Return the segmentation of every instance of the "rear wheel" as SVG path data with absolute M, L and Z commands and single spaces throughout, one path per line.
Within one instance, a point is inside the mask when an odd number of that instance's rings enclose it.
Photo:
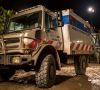
M 15 74 L 15 70 L 13 69 L 9 70 L 11 69 L 0 69 L 0 81 L 5 81 L 10 79 L 8 78 L 10 78 Z
M 87 61 L 86 56 L 82 55 L 78 56 L 75 56 L 74 59 L 75 71 L 77 75 L 84 75 L 86 71 Z
M 38 87 L 41 87 L 46 88 L 50 87 L 54 84 L 56 76 L 56 67 L 55 60 L 53 56 L 54 55 L 49 54 L 45 56 L 42 62 L 39 70 L 37 71 L 36 72 L 36 83 Z

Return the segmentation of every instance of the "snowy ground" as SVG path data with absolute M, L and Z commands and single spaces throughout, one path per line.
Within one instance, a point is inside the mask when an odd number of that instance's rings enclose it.
M 90 81 L 92 85 L 92 90 L 100 90 L 100 64 L 89 64 L 88 68 L 87 69 L 86 74 L 88 77 L 88 81 Z M 66 66 L 65 68 L 64 66 L 60 72 L 57 72 L 57 74 L 64 75 L 75 76 L 75 74 L 76 76 L 75 71 L 73 66 Z
M 46 90 L 100 90 L 100 64 L 89 64 L 89 67 L 87 69 L 86 76 L 76 76 L 74 68 L 72 65 L 68 65 L 61 68 L 63 69 L 61 71 L 57 71 L 57 76 L 56 83 L 53 87 L 49 89 L 45 89 Z M 37 88 L 36 84 L 35 83 L 34 77 L 32 76 L 34 76 L 34 72 L 27 72 L 29 73 L 22 71 L 17 71 L 15 75 L 10 79 L 10 82 L 8 82 L 0 83 L 0 90 L 7 90 L 5 89 L 10 90 L 45 90 L 43 89 L 41 89 Z
M 89 66 L 87 69 L 87 73 L 85 74 L 89 77 L 88 80 L 89 82 L 90 80 L 93 87 L 93 90 L 97 90 L 95 89 L 98 88 L 98 90 L 100 90 L 100 64 L 98 64 L 92 65 L 94 64 L 90 65 Z

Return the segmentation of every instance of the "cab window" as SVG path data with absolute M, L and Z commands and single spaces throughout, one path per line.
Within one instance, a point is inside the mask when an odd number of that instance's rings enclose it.
M 54 31 L 57 27 L 57 22 L 56 18 L 53 17 L 47 14 L 45 14 L 45 28 L 48 29 L 54 29 Z

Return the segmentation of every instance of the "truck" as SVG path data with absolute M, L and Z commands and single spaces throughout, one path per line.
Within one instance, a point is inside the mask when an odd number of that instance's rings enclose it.
M 16 70 L 17 70 L 21 69 L 27 71 L 25 72 L 31 71 L 35 71 L 35 74 L 36 86 L 46 88 L 51 87 L 55 84 L 56 78 L 56 70 L 61 70 L 61 63 L 66 63 L 66 60 L 71 57 L 73 59 L 76 75 L 83 75 L 85 74 L 88 61 L 88 56 L 91 56 L 94 52 L 94 48 L 93 43 L 91 39 L 91 34 L 89 33 L 90 27 L 91 27 L 89 23 L 73 12 L 73 10 L 69 9 L 54 12 L 49 10 L 45 7 L 41 5 L 37 5 L 30 8 L 24 9 L 15 13 L 16 14 L 11 17 L 9 25 L 8 30 L 1 35 L 0 36 L 0 80 L 9 80 L 9 78 L 15 74 Z

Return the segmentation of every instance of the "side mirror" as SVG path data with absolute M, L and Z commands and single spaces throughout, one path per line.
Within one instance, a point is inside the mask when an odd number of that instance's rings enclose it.
M 59 27 L 63 27 L 64 25 L 64 23 L 62 21 L 62 11 L 58 11 L 57 14 L 58 26 Z
M 58 27 L 63 27 L 64 25 L 65 24 L 61 21 L 58 21 Z
M 41 37 L 42 31 L 40 30 L 36 30 L 35 35 L 36 40 L 37 39 L 41 39 Z

